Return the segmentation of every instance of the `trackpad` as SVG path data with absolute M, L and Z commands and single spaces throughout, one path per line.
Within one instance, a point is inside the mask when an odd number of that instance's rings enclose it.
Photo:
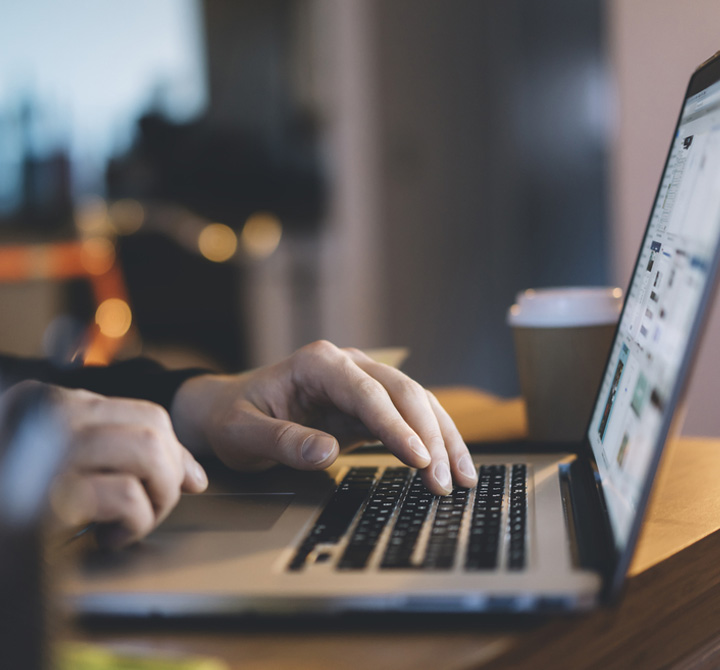
M 217 494 L 183 495 L 179 503 L 167 519 L 160 526 L 154 533 L 171 532 L 211 532 L 234 531 L 265 531 L 271 529 L 287 508 L 294 497 L 294 493 L 250 493 L 248 494 Z

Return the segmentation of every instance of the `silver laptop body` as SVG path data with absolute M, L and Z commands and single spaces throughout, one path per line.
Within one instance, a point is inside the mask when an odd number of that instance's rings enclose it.
M 720 228 L 720 58 L 718 54 L 698 68 L 691 79 L 583 444 L 562 452 L 528 446 L 528 453 L 474 453 L 481 480 L 477 487 L 445 497 L 430 496 L 419 486 L 414 472 L 389 455 L 371 450 L 343 456 L 325 473 L 304 473 L 281 468 L 262 474 L 213 473 L 211 490 L 200 497 L 185 497 L 166 523 L 142 543 L 118 554 L 87 553 L 62 585 L 70 607 L 78 614 L 116 616 L 179 616 L 407 611 L 426 612 L 535 612 L 584 610 L 619 595 L 631 559 L 662 450 L 689 371 L 716 282 Z

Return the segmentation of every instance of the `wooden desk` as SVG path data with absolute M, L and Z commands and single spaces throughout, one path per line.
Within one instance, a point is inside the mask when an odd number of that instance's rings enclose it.
M 252 627 L 242 624 L 224 626 L 222 630 L 144 631 L 140 628 L 124 631 L 83 632 L 80 637 L 97 643 L 125 644 L 157 651 L 168 650 L 222 657 L 232 669 L 263 670 L 286 668 L 316 670 L 384 669 L 403 670 L 534 668 L 720 668 L 720 440 L 682 438 L 668 446 L 647 520 L 633 564 L 625 595 L 619 605 L 581 616 L 509 626 L 482 619 L 448 623 L 447 617 L 412 627 L 400 623 L 384 630 L 377 627 L 319 629 L 311 627 Z M 519 400 L 505 401 L 468 389 L 444 389 L 436 392 L 468 440 L 522 437 L 524 431 L 524 409 Z

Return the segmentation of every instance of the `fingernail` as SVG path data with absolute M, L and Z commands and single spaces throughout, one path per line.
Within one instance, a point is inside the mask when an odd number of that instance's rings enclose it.
M 430 461 L 431 459 L 430 453 L 421 441 L 417 436 L 413 436 L 407 441 L 412 451 L 418 456 L 425 461 Z
M 314 465 L 319 465 L 329 458 L 335 448 L 336 443 L 334 439 L 324 436 L 314 435 L 305 439 L 301 449 L 302 458 L 307 462 Z
M 460 472 L 467 477 L 474 479 L 478 478 L 477 477 L 477 472 L 471 458 L 468 454 L 464 454 L 458 462 L 457 466 Z
M 196 462 L 191 465 L 191 475 L 195 481 L 198 485 L 203 487 L 207 487 L 208 483 L 207 475 L 203 468 L 199 463 Z
M 448 491 L 452 489 L 452 482 L 450 470 L 447 464 L 443 461 L 439 462 L 434 469 L 434 478 L 442 488 Z

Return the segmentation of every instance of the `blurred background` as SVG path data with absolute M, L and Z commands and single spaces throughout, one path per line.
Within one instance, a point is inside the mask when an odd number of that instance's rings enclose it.
M 0 351 L 68 360 L 80 352 L 93 364 L 141 354 L 174 366 L 204 365 L 221 371 L 269 363 L 322 336 L 346 347 L 409 346 L 405 370 L 425 384 L 471 384 L 508 397 L 519 392 L 505 311 L 522 288 L 574 284 L 626 286 L 691 69 L 719 49 L 720 5 L 710 0 L 581 0 L 152 0 L 27 0 L 17 3 L 0 2 Z M 692 387 L 686 433 L 720 435 L 720 417 L 714 408 L 720 364 L 712 346 L 720 337 L 720 317 L 715 313 Z

